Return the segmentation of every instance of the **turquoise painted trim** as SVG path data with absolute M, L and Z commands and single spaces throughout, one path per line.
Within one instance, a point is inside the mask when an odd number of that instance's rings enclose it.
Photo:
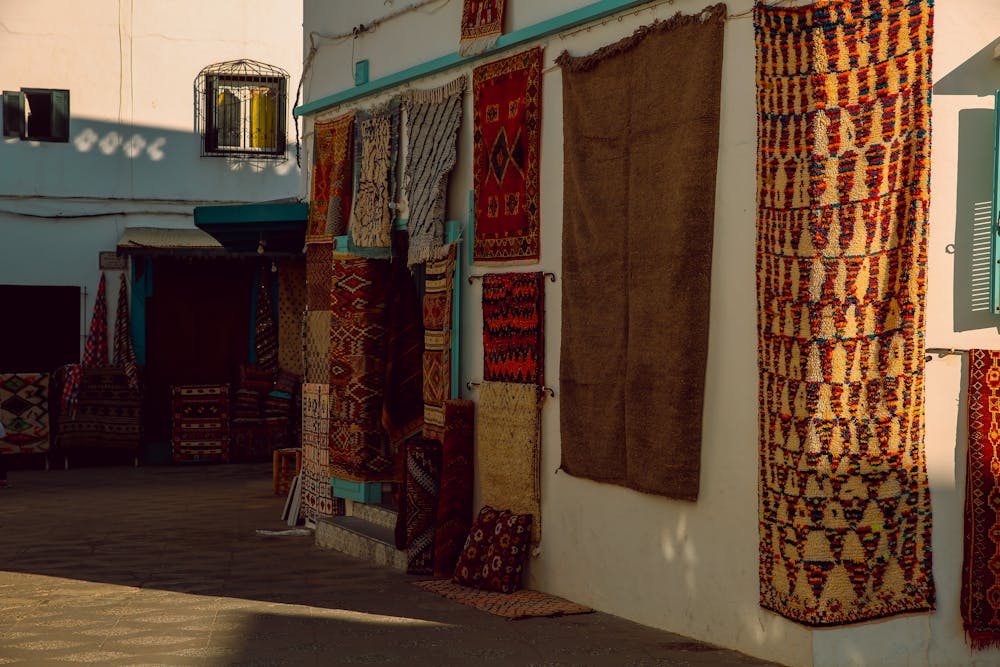
M 454 273 L 451 336 L 451 393 L 450 398 L 454 399 L 461 398 L 459 385 L 461 352 L 460 348 L 461 334 L 461 300 L 462 276 L 461 245 L 456 253 L 456 261 Z M 458 242 L 461 244 L 461 222 L 453 220 L 446 223 L 446 243 Z
M 334 106 L 379 93 L 412 80 L 433 75 L 455 67 L 492 57 L 502 52 L 584 24 L 596 21 L 616 13 L 647 3 L 652 0 L 601 0 L 580 8 L 500 36 L 494 47 L 476 56 L 462 57 L 456 52 L 451 53 L 352 88 L 304 104 L 294 108 L 293 112 L 296 117 L 317 113 Z
M 152 295 L 153 285 L 153 258 L 133 256 L 131 262 L 131 267 L 130 326 L 137 363 L 143 368 L 146 364 L 146 299 Z
M 335 252 L 348 254 L 373 259 L 390 259 L 392 256 L 390 248 L 374 248 L 362 247 L 355 245 L 349 235 L 342 235 L 333 237 L 333 246 Z M 394 224 L 393 231 L 405 231 L 407 228 L 407 219 L 397 219 Z
M 332 488 L 332 492 L 335 497 L 347 499 L 358 502 L 370 504 L 380 503 L 382 494 L 382 482 L 360 482 L 333 477 L 331 477 L 330 481 Z
M 300 202 L 288 202 L 284 203 L 264 203 L 256 204 L 199 206 L 194 208 L 194 216 L 196 225 L 203 224 L 232 224 L 286 222 L 303 222 L 308 220 L 308 204 Z
M 468 227 L 467 241 L 468 253 L 468 261 L 470 268 L 474 263 L 474 243 L 473 241 L 475 233 L 475 203 L 474 190 L 469 190 Z
M 366 58 L 365 60 L 361 60 L 355 63 L 354 76 L 355 85 L 358 86 L 365 84 L 369 81 L 369 62 Z
M 1000 310 L 1000 200 L 1000 147 L 1000 90 L 996 90 L 995 95 L 993 151 L 994 149 L 991 219 L 991 252 L 992 258 L 990 276 L 991 280 L 990 299 L 990 308 L 992 313 L 997 314 Z

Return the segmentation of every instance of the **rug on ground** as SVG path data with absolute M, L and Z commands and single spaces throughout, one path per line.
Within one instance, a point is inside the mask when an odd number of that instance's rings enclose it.
M 523 589 L 510 593 L 505 593 L 475 589 L 460 585 L 448 580 L 414 581 L 414 585 L 460 603 L 512 620 L 535 617 L 547 617 L 588 613 L 592 613 L 594 609 L 534 590 Z

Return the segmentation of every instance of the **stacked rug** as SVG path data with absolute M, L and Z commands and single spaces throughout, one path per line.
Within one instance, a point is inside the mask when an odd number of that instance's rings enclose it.
M 760 605 L 806 625 L 834 625 L 935 608 L 935 592 L 931 564 L 931 509 L 924 449 L 924 334 L 929 196 L 932 5 L 931 0 L 854 0 L 791 8 L 757 4 L 754 10 L 757 54 L 758 156 L 757 282 L 760 431 Z
M 113 366 L 83 368 L 81 376 L 76 409 L 72 415 L 64 415 L 59 419 L 57 443 L 60 450 L 83 450 L 112 449 L 138 453 L 141 446 L 142 432 L 141 408 L 142 397 L 139 391 L 131 386 L 124 370 Z
M 205 461 L 218 461 L 227 462 L 229 458 L 229 384 L 204 384 L 200 385 L 178 385 L 172 387 L 172 458 L 174 462 Z

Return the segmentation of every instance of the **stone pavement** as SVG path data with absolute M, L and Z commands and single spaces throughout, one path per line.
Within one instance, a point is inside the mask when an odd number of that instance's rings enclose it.
M 230 465 L 226 466 L 116 467 L 10 472 L 11 488 L 0 490 L 0 665 L 297 665 L 370 664 L 429 665 L 762 665 L 761 661 L 600 613 L 564 617 L 507 621 L 409 585 L 415 578 L 315 547 L 311 536 L 261 536 L 255 531 L 288 529 L 279 518 L 285 500 L 272 494 L 269 465 Z

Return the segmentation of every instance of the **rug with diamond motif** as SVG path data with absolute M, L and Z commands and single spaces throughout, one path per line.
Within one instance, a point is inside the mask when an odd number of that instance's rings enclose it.
M 441 259 L 430 261 L 426 264 L 425 279 L 425 293 L 423 304 L 424 343 L 423 362 L 423 390 L 424 418 L 422 434 L 424 438 L 440 440 L 444 434 L 444 401 L 451 397 L 451 346 L 455 267 L 457 259 L 457 244 L 451 244 Z
M 924 448 L 924 331 L 929 195 L 932 2 L 928 0 L 853 0 L 798 7 L 755 5 L 758 141 L 757 273 L 760 449 L 760 605 L 806 625 L 836 625 L 935 608 L 935 590 L 931 565 L 931 508 Z
M 475 221 L 473 246 L 475 262 L 502 262 L 535 263 L 540 257 L 539 230 L 539 191 L 542 48 L 536 47 L 515 55 L 477 67 L 473 73 L 473 114 L 474 133 L 473 178 Z
M 49 415 L 49 373 L 16 373 L 14 374 L 0 374 L 0 420 L 6 429 L 6 436 L 0 439 L 0 453 L 43 453 L 48 451 L 50 442 Z
M 343 235 L 347 228 L 352 202 L 352 159 L 354 114 L 348 114 L 326 121 L 316 121 L 313 126 L 314 138 L 314 157 L 306 243 L 319 242 L 328 243 L 332 236 Z

